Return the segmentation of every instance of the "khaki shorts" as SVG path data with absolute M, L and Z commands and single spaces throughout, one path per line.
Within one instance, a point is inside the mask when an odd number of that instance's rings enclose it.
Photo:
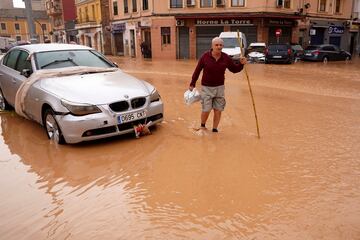
M 225 89 L 224 85 L 220 85 L 222 86 L 210 87 L 206 86 L 202 86 L 201 91 L 201 95 L 202 111 L 205 112 L 209 112 L 213 109 L 220 110 L 218 111 L 223 111 L 225 107 L 226 104 L 224 90 Z

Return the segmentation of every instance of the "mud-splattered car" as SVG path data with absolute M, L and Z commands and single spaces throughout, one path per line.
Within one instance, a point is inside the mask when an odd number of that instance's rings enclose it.
M 163 120 L 163 103 L 157 90 L 148 82 L 138 79 L 123 72 L 115 64 L 93 49 L 85 46 L 70 44 L 31 44 L 12 48 L 0 61 L 0 109 L 3 110 L 14 107 L 17 113 L 27 118 L 35 121 L 43 125 L 49 138 L 60 144 L 67 143 L 75 143 L 129 133 L 134 131 L 133 125 L 146 124 L 153 125 Z

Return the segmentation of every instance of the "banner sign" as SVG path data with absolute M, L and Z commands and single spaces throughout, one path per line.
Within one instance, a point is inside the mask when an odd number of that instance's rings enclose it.
M 343 26 L 329 26 L 328 30 L 328 34 L 343 34 L 345 29 Z
M 220 25 L 218 26 L 229 25 L 251 25 L 252 23 L 252 21 L 248 19 L 247 20 L 245 19 L 196 19 L 195 21 L 195 25 L 200 26 L 204 26 L 209 25 L 213 26 Z

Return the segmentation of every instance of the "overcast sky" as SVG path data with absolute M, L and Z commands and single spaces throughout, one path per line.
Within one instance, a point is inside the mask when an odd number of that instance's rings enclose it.
M 14 6 L 16 8 L 25 8 L 25 4 L 24 4 L 23 0 L 13 0 Z

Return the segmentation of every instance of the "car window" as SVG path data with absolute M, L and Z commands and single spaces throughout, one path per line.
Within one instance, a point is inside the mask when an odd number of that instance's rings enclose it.
M 305 48 L 307 49 L 304 50 L 316 50 L 320 47 L 316 46 L 311 46 L 311 45 Z
M 15 69 L 16 64 L 18 56 L 19 56 L 20 51 L 17 49 L 14 50 L 10 52 L 5 56 L 6 58 L 4 60 L 4 65 L 5 65 L 10 68 Z
M 304 49 L 299 45 L 293 45 L 292 48 L 293 50 L 300 51 Z
M 327 51 L 335 51 L 335 48 L 332 46 L 326 46 L 322 48 L 324 49 L 322 50 Z
M 224 46 L 222 47 L 227 48 L 232 48 L 239 47 L 239 44 L 237 39 L 235 38 L 222 38 L 223 42 L 224 40 Z
M 58 51 L 40 52 L 35 54 L 35 60 L 37 69 L 50 69 L 67 67 L 78 66 L 100 67 L 104 67 L 106 68 L 115 66 L 106 60 L 102 55 L 94 51 L 86 50 L 60 50 Z
M 16 66 L 16 70 L 20 72 L 22 72 L 23 69 L 27 69 L 31 70 L 31 63 L 29 59 L 28 58 L 29 54 L 25 51 L 20 51 L 19 58 L 18 56 L 18 61 Z
M 287 45 L 269 45 L 269 50 L 280 50 L 287 51 L 288 47 Z

